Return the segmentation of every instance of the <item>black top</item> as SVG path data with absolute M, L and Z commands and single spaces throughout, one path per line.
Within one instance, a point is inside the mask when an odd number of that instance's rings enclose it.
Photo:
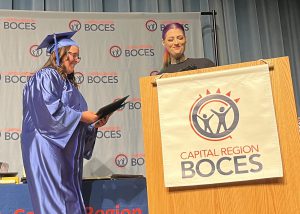
M 161 70 L 158 74 L 166 73 L 170 73 L 182 71 L 192 70 L 204 68 L 210 67 L 214 67 L 215 65 L 212 61 L 206 58 L 189 58 L 184 61 L 180 63 L 176 64 L 171 64 L 167 67 L 166 68 Z

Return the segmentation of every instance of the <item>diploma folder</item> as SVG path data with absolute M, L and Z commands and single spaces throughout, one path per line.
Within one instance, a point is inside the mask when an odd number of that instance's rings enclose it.
M 122 98 L 118 99 L 115 101 L 99 109 L 96 114 L 98 115 L 99 119 L 103 118 L 108 115 L 121 108 L 125 106 L 127 102 L 124 101 L 130 96 L 128 95 Z

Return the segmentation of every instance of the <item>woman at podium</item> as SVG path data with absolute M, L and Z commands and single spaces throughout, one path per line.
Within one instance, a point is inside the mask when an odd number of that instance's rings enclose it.
M 176 72 L 190 70 L 205 68 L 215 66 L 215 64 L 210 60 L 206 58 L 187 58 L 184 53 L 186 46 L 186 39 L 184 27 L 178 23 L 171 23 L 166 25 L 162 32 L 162 43 L 165 49 L 163 57 L 163 66 L 161 70 L 158 74 Z

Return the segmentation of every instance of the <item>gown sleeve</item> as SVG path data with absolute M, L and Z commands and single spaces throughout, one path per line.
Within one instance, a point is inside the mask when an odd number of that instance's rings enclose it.
M 36 76 L 31 83 L 31 86 L 29 85 L 30 90 L 28 98 L 29 107 L 36 130 L 49 142 L 54 144 L 61 148 L 65 148 L 68 142 L 75 130 L 77 126 L 80 121 L 82 113 L 71 108 L 69 104 L 72 102 L 71 98 L 74 99 L 72 96 L 68 97 L 68 91 L 66 87 L 65 82 L 60 75 L 53 69 L 47 69 L 42 72 L 37 73 Z M 62 100 L 64 90 L 66 94 L 64 100 Z M 70 95 L 73 93 L 69 93 Z
M 93 125 L 89 125 L 87 129 L 85 141 L 84 154 L 84 158 L 88 160 L 92 157 L 92 155 L 94 148 L 95 143 L 97 134 L 97 130 Z

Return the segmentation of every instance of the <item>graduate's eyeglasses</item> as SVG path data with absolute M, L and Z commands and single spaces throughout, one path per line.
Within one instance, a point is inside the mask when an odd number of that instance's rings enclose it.
M 70 54 L 77 62 L 78 64 L 80 62 L 81 58 L 78 54 L 74 53 L 73 53 L 69 51 L 69 52 L 66 53 Z

